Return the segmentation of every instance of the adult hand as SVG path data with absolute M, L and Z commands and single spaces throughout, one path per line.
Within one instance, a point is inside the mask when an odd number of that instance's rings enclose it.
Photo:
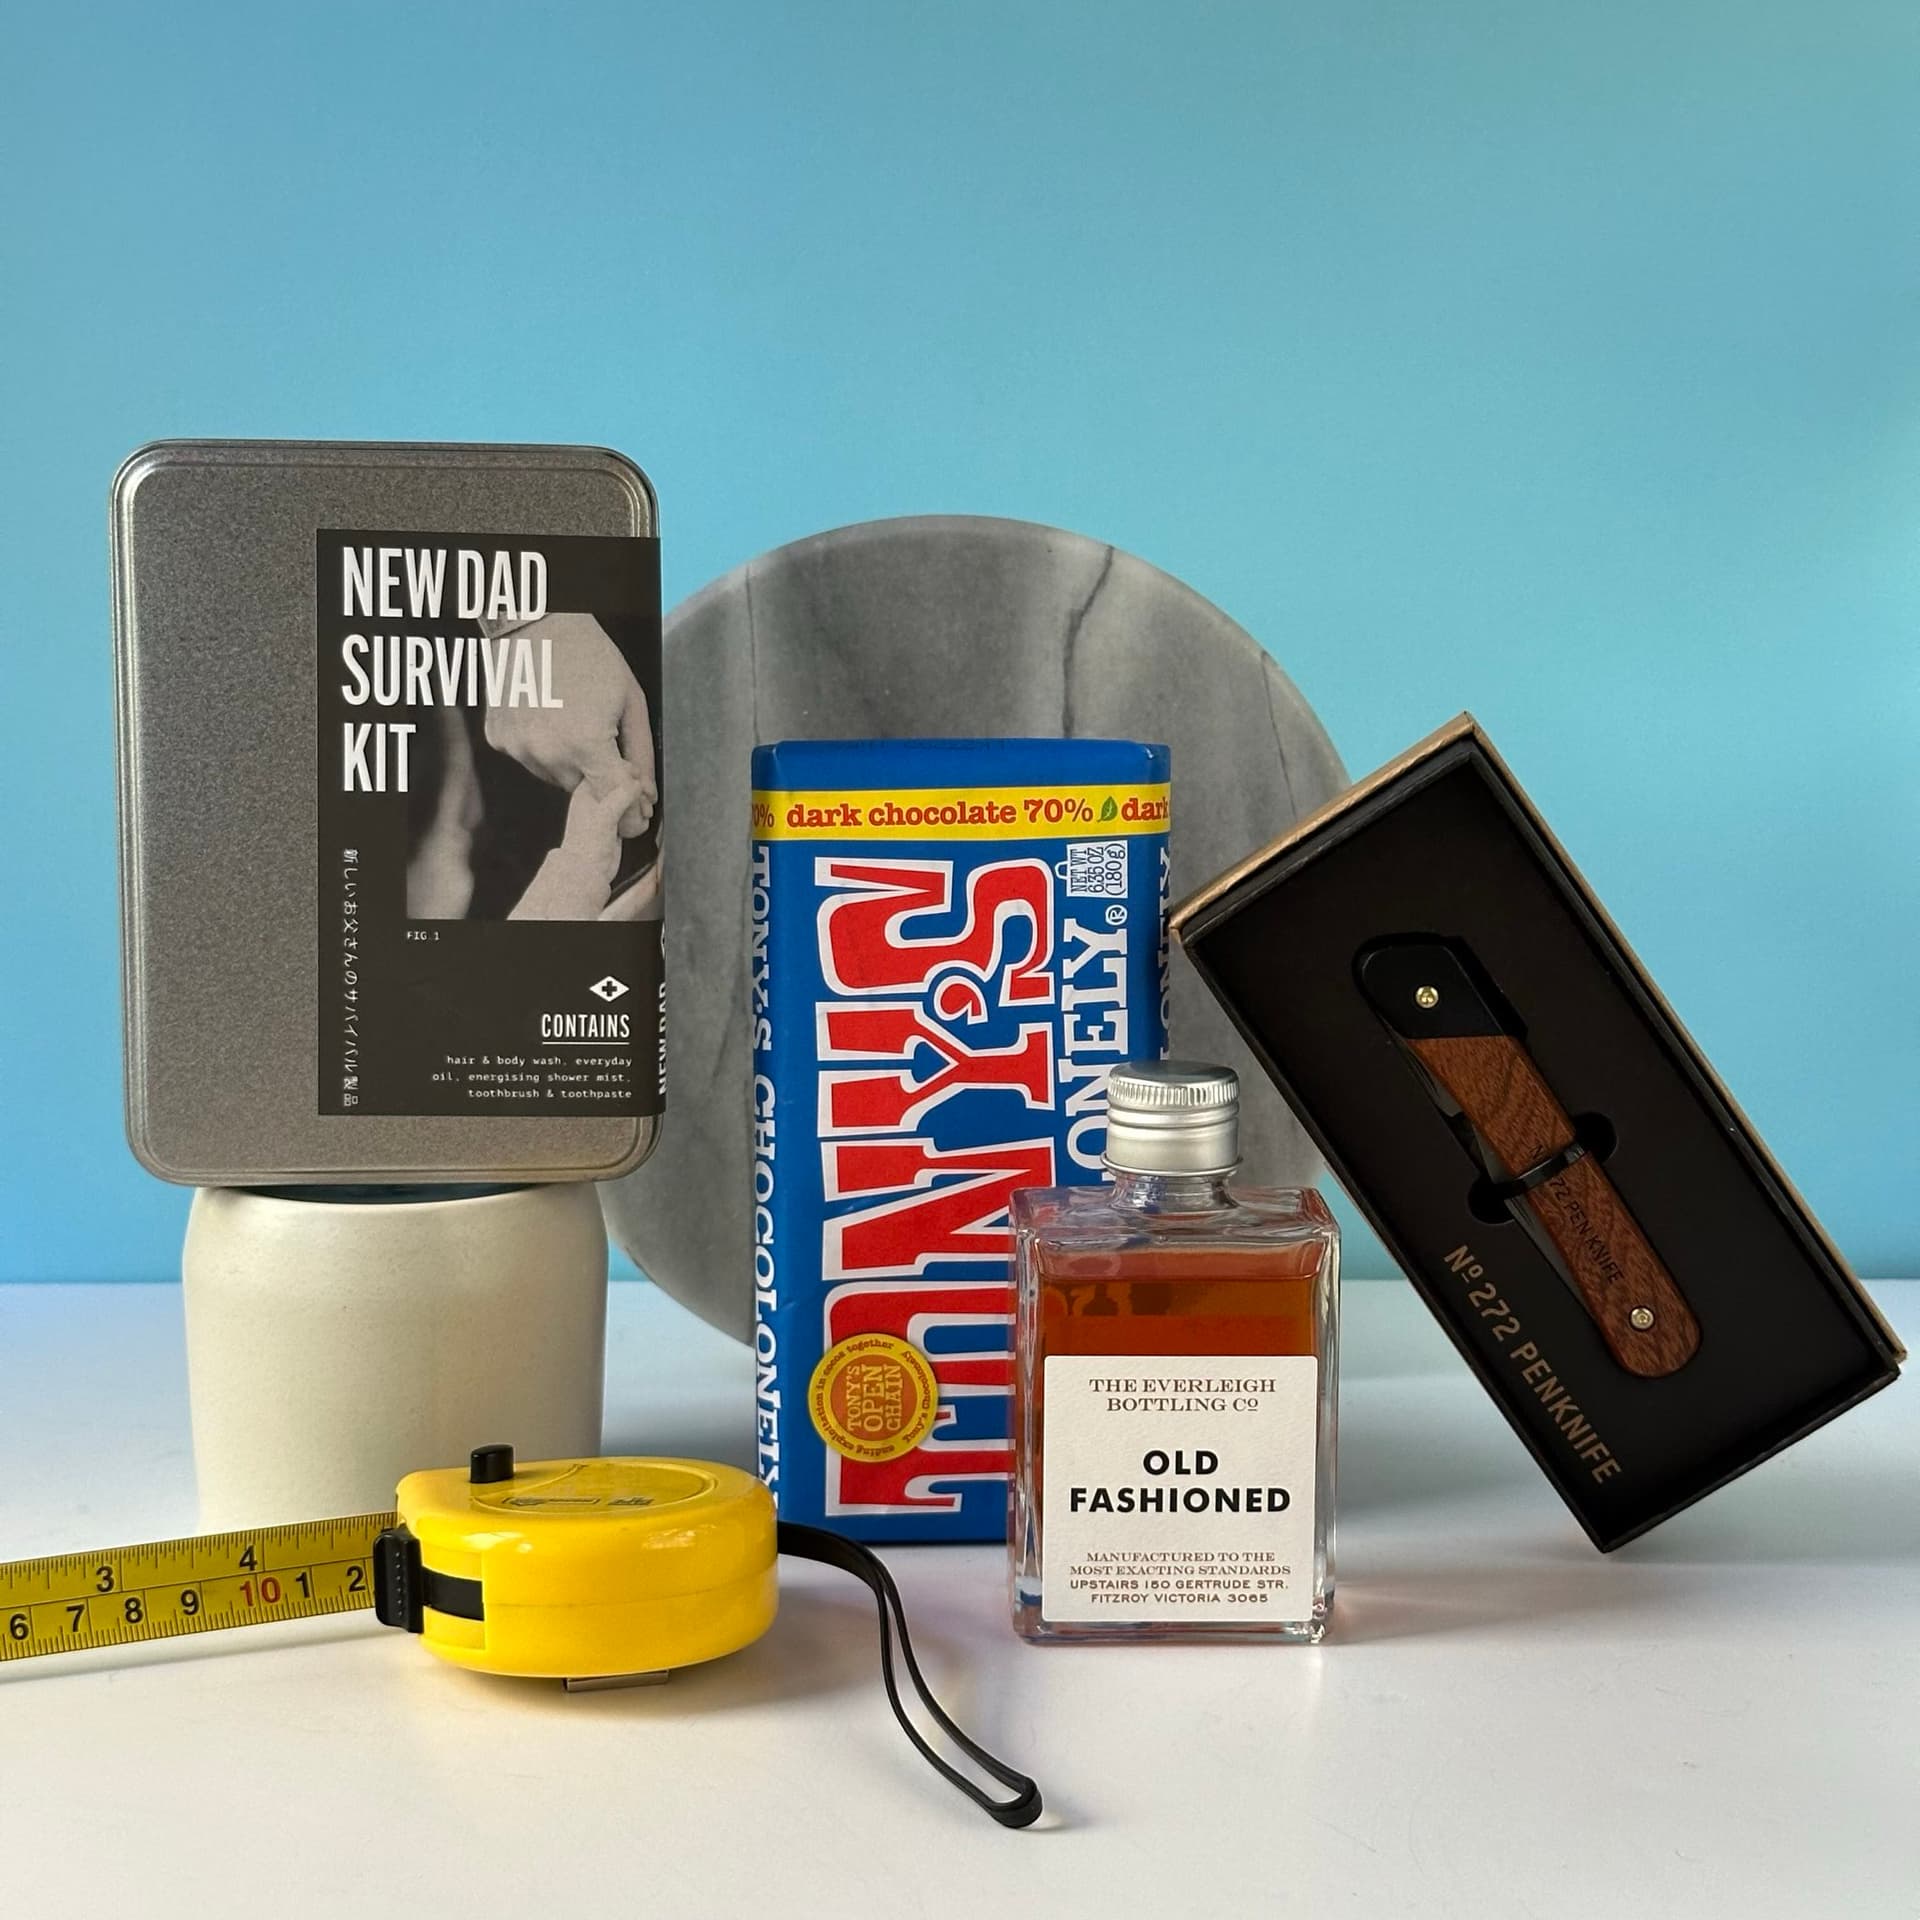
M 632 838 L 646 828 L 659 802 L 649 713 L 645 695 L 620 652 L 595 618 L 579 613 L 553 613 L 523 629 L 516 639 L 551 646 L 551 689 L 559 707 L 502 706 L 488 709 L 484 725 L 488 742 L 549 783 L 571 793 L 586 779 L 607 787 L 631 785 L 632 796 L 618 826 L 622 837 Z

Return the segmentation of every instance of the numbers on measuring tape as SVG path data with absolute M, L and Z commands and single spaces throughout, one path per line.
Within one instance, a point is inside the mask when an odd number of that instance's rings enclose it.
M 374 1539 L 391 1515 L 367 1515 L 243 1533 L 159 1543 L 106 1554 L 70 1555 L 0 1566 L 0 1661 L 77 1648 L 88 1648 L 365 1608 L 371 1601 L 370 1559 Z

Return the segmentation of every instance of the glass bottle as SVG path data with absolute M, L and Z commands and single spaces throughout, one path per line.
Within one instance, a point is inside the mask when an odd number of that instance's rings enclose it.
M 1010 1533 L 1011 1593 L 1015 1630 L 1032 1640 L 1269 1638 L 1317 1643 L 1332 1599 L 1338 1228 L 1317 1191 L 1231 1189 L 1238 1158 L 1238 1081 L 1228 1068 L 1169 1060 L 1117 1066 L 1108 1083 L 1107 1186 L 1018 1191 L 1012 1200 L 1017 1298 Z

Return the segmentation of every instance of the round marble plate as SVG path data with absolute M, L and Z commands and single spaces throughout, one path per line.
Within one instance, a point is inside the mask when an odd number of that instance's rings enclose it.
M 669 614 L 664 634 L 665 894 L 670 1017 L 668 1111 L 658 1147 L 644 1167 L 601 1189 L 612 1236 L 659 1285 L 708 1321 L 745 1340 L 752 1327 L 748 1005 L 749 756 L 754 743 L 790 738 L 1064 734 L 1163 741 L 1173 748 L 1172 897 L 1181 898 L 1343 787 L 1346 776 L 1324 729 L 1290 680 L 1241 627 L 1176 579 L 1107 544 L 1034 524 L 988 518 L 928 517 L 871 522 L 810 537 L 749 562 L 705 588 Z M 1228 1062 L 1243 1076 L 1245 1178 L 1265 1184 L 1311 1182 L 1319 1168 L 1307 1141 L 1206 990 L 1176 953 L 1170 1039 L 1175 1052 Z

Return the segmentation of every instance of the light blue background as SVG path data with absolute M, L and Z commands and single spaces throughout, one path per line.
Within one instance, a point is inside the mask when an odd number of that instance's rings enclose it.
M 758 550 L 833 524 L 914 511 L 990 512 L 1049 521 L 1116 541 L 1192 582 L 1266 641 L 1317 705 L 1356 772 L 1468 705 L 1478 711 L 1815 1207 L 1866 1274 L 1920 1273 L 1920 906 L 1920 9 L 1898 4 L 1569 4 L 814 4 L 53 7 L 11 10 L 0 121 L 0 591 L 6 876 L 0 1008 L 0 1278 L 157 1278 L 173 1271 L 186 1199 L 138 1170 L 120 1132 L 105 489 L 122 454 L 165 434 L 592 440 L 635 454 L 662 489 L 670 600 Z

